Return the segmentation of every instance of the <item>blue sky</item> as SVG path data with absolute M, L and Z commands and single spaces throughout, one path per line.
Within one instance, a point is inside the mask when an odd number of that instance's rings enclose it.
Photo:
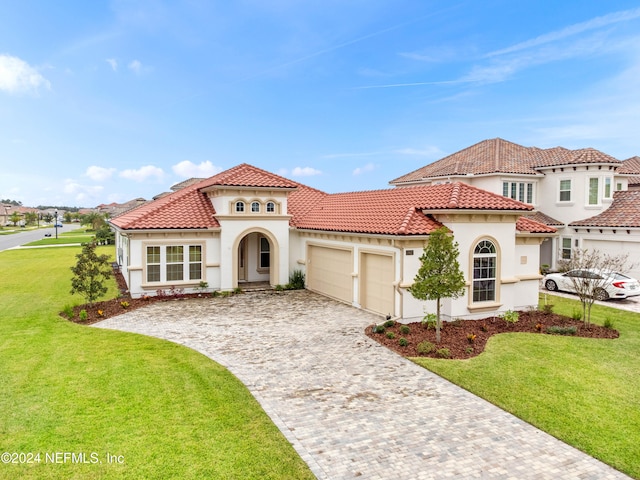
M 29 0 L 0 3 L 0 198 L 16 199 L 28 206 L 45 205 L 92 206 L 154 196 L 190 176 L 209 176 L 244 161 L 328 192 L 386 188 L 390 180 L 482 140 L 498 137 L 527 146 L 580 148 L 593 146 L 622 160 L 640 153 L 640 6 L 637 1 L 565 0 L 561 1 L 337 0 L 113 1 Z

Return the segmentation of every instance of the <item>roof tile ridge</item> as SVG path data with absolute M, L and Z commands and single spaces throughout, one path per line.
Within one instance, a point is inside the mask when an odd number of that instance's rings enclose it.
M 500 165 L 501 147 L 503 139 L 497 138 L 495 140 L 495 146 L 494 167 L 494 171 L 496 172 L 500 171 Z
M 416 207 L 410 207 L 407 212 L 407 213 L 402 221 L 398 231 L 399 234 L 403 234 L 407 233 L 408 228 L 411 221 L 413 217 L 416 212 Z
M 455 182 L 451 184 L 452 188 L 447 206 L 450 208 L 455 208 L 458 206 L 461 187 L 461 182 Z

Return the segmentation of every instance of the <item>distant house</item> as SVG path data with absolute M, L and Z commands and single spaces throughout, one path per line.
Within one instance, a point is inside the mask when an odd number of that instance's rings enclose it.
M 559 260 L 570 258 L 573 248 L 593 248 L 609 254 L 629 253 L 631 260 L 638 264 L 628 272 L 636 278 L 640 277 L 640 203 L 637 197 L 625 191 L 640 190 L 640 157 L 635 157 L 622 161 L 592 148 L 572 150 L 561 147 L 545 149 L 523 146 L 498 138 L 480 142 L 389 182 L 399 187 L 414 185 L 434 185 L 452 182 L 461 182 L 523 202 L 534 207 L 536 212 L 528 217 L 558 229 L 558 235 L 550 238 L 541 245 L 540 262 L 556 268 Z
M 138 297 L 174 287 L 194 292 L 203 281 L 213 290 L 229 290 L 256 282 L 285 285 L 294 270 L 304 271 L 308 289 L 378 314 L 407 319 L 422 318 L 426 309 L 435 310 L 434 304 L 416 301 L 408 291 L 418 270 L 420 256 L 431 231 L 445 225 L 459 244 L 461 266 L 467 279 L 467 287 L 463 297 L 443 302 L 443 312 L 450 317 L 469 318 L 537 305 L 538 297 L 540 244 L 555 233 L 556 229 L 526 216 L 535 212 L 531 205 L 457 181 L 435 185 L 420 185 L 373 191 L 329 194 L 247 164 L 242 164 L 158 198 L 110 220 L 116 232 L 117 257 L 132 295 Z

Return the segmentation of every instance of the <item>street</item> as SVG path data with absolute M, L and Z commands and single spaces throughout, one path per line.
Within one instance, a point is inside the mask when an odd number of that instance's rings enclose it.
M 0 251 L 6 250 L 15 247 L 44 238 L 45 233 L 50 233 L 54 238 L 55 234 L 55 228 L 45 228 L 47 229 L 30 230 L 14 234 L 2 235 L 0 237 Z M 61 228 L 57 233 L 61 234 Z

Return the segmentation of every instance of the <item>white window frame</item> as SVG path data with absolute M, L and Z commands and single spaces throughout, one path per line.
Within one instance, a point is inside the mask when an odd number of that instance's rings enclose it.
M 613 195 L 613 177 L 611 176 L 606 176 L 604 177 L 603 178 L 603 196 L 602 194 L 603 199 L 607 199 L 608 200 L 612 199 Z
M 260 213 L 261 209 L 261 207 L 260 202 L 256 201 L 252 201 L 251 204 L 250 209 L 251 207 L 251 213 Z
M 534 182 L 518 180 L 503 180 L 503 196 L 509 198 L 528 204 L 535 204 L 535 189 Z
M 558 185 L 558 203 L 569 204 L 573 201 L 572 196 L 573 198 L 573 180 L 570 178 L 560 178 Z M 569 199 L 562 199 L 562 192 L 569 192 Z M 569 182 L 569 189 L 563 189 L 563 182 Z
M 573 237 L 562 236 L 560 240 L 560 258 L 563 260 L 569 260 L 572 258 L 573 242 Z M 568 246 L 565 244 L 568 243 Z
M 240 200 L 234 202 L 235 208 L 235 213 L 244 213 L 245 211 L 245 202 Z
M 273 201 L 268 201 L 266 204 L 266 213 L 276 213 L 276 203 Z
M 495 240 L 484 238 L 475 243 L 472 255 L 472 280 L 471 297 L 472 303 L 478 303 L 495 302 L 498 297 L 498 250 Z M 488 252 L 478 252 L 479 247 L 483 249 L 487 246 L 482 244 L 487 244 L 491 246 L 492 251 Z M 493 287 L 489 290 L 479 287 L 487 282 L 492 283 Z M 487 272 L 493 269 L 493 276 L 486 276 Z M 488 292 L 492 298 L 483 298 Z
M 596 207 L 601 205 L 601 186 L 602 184 L 600 176 L 589 176 L 586 178 L 586 182 L 585 195 L 586 193 L 585 205 L 589 207 Z M 592 189 L 592 183 L 593 181 L 597 182 L 595 186 L 595 203 L 592 203 L 592 193 L 594 193 Z
M 192 243 L 188 244 L 148 244 L 144 245 L 144 258 L 145 260 L 144 271 L 145 284 L 154 285 L 164 285 L 187 284 L 201 281 L 204 277 L 204 244 L 199 244 Z M 178 265 L 182 265 L 181 274 L 182 278 L 168 279 L 170 267 L 174 269 Z M 169 251 L 175 248 L 182 248 L 182 260 L 169 258 Z M 157 250 L 159 253 L 159 262 L 150 262 L 148 257 L 151 249 L 155 258 L 158 255 Z M 195 259 L 192 255 L 192 250 L 199 251 L 199 255 Z M 193 267 L 199 265 L 199 274 Z M 157 279 L 159 269 L 159 279 Z

